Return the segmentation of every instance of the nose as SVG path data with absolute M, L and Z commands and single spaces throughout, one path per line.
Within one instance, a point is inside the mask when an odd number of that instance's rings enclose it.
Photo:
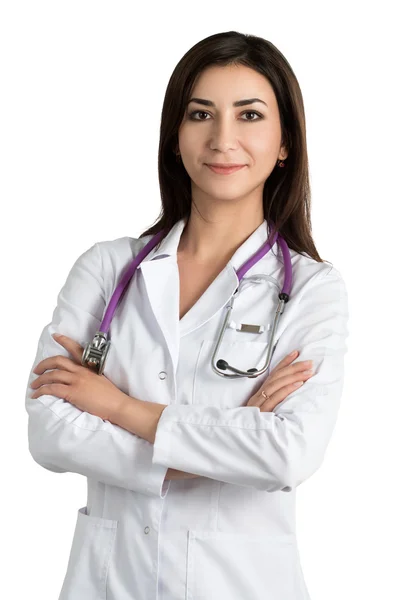
M 232 121 L 229 117 L 224 119 L 216 119 L 212 125 L 210 135 L 210 142 L 209 147 L 213 150 L 218 150 L 223 153 L 230 152 L 228 151 L 237 149 L 237 138 L 238 132 L 235 121 Z

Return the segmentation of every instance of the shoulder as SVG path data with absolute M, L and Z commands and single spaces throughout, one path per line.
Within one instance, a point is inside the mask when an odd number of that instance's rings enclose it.
M 151 238 L 153 236 L 149 235 L 142 238 L 135 238 L 128 236 L 120 237 L 115 239 L 98 241 L 96 244 L 101 260 L 101 268 L 105 289 L 106 298 L 112 293 L 118 284 L 121 276 L 126 267 L 127 267 Z
M 134 258 L 152 237 L 153 236 L 146 236 L 142 238 L 134 238 L 127 236 L 116 238 L 117 239 L 98 241 L 96 244 L 100 252 L 103 261 L 112 265 L 117 266 L 121 264 L 126 264 L 127 261 Z
M 293 273 L 292 290 L 292 294 L 299 294 L 300 297 L 305 293 L 309 292 L 318 287 L 324 286 L 328 288 L 339 289 L 346 294 L 346 285 L 341 272 L 337 267 L 330 262 L 325 260 L 321 262 L 314 259 L 305 253 L 301 254 L 294 250 L 290 249 L 291 260 Z
M 347 336 L 347 321 L 349 317 L 349 301 L 346 284 L 340 270 L 329 261 L 317 261 L 306 254 L 301 254 L 290 249 L 293 269 L 292 287 L 289 295 L 288 310 L 285 316 L 287 325 L 289 322 L 291 333 L 294 327 L 301 331 L 311 339 L 315 332 L 322 328 L 324 329 L 323 335 L 332 335 L 340 333 Z M 281 276 L 283 278 L 283 266 Z

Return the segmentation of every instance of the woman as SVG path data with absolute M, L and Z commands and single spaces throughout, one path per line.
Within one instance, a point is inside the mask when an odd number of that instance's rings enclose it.
M 265 600 L 309 600 L 300 562 L 295 531 L 295 488 L 312 475 L 321 464 L 336 421 L 343 384 L 348 314 L 346 287 L 338 270 L 319 256 L 311 236 L 305 120 L 301 91 L 289 64 L 273 44 L 261 38 L 228 31 L 208 37 L 192 47 L 176 66 L 167 88 L 162 115 L 159 157 L 162 212 L 157 223 L 136 239 L 128 237 L 96 243 L 76 260 L 60 293 L 53 318 L 41 335 L 25 402 L 29 418 L 29 447 L 34 460 L 50 471 L 79 473 L 87 477 L 88 491 L 86 506 L 80 509 L 60 599 L 111 600 Z M 82 363 L 84 346 L 100 328 L 106 307 L 125 270 L 156 234 L 163 233 L 160 242 L 144 257 L 126 289 L 110 326 L 111 348 L 102 374 Z M 287 265 L 275 232 L 279 232 L 288 245 L 293 275 L 290 293 L 272 340 L 271 333 Z M 272 343 L 274 351 L 268 369 L 256 377 L 224 377 L 224 361 L 243 371 L 262 368 Z M 232 297 L 236 299 L 215 362 L 211 357 Z M 269 241 L 269 250 L 242 276 L 237 273 Z M 242 168 L 223 172 L 229 162 Z M 53 333 L 64 334 L 56 342 Z

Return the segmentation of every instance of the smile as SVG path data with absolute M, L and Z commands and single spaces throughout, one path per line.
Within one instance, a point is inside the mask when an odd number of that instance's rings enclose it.
M 243 165 L 235 167 L 218 167 L 207 165 L 207 167 L 211 169 L 214 172 L 218 174 L 227 175 L 235 172 L 241 169 L 247 165 Z

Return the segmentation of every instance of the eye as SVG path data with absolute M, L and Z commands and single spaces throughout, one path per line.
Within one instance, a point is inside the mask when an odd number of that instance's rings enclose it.
M 189 119 L 195 121 L 204 121 L 208 119 L 200 119 L 194 118 L 194 115 L 199 114 L 209 115 L 209 113 L 205 111 L 198 110 L 190 113 L 189 114 Z M 255 121 L 260 120 L 264 118 L 262 114 L 261 114 L 256 111 L 246 111 L 241 114 L 246 115 L 256 115 L 260 118 L 256 119 L 243 119 L 246 121 Z

